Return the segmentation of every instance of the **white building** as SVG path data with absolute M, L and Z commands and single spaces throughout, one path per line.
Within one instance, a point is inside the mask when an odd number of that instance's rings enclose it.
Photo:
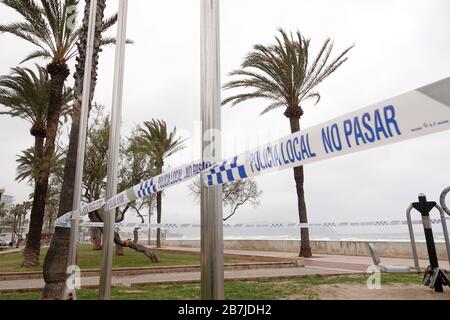
M 5 204 L 5 208 L 8 209 L 12 208 L 14 201 L 14 197 L 10 195 L 2 194 L 1 197 L 0 204 Z

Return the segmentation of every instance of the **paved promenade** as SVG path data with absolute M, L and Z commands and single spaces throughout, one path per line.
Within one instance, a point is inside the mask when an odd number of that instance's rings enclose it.
M 2 255 L 11 253 L 18 252 L 22 251 L 22 249 L 18 248 L 20 249 L 13 248 L 15 249 L 8 249 L 10 248 L 3 250 L 0 251 L 0 255 Z
M 225 278 L 228 280 L 257 280 L 267 278 L 281 278 L 297 276 L 330 275 L 353 273 L 349 271 L 341 271 L 337 272 L 332 270 L 316 268 L 293 267 L 293 268 L 262 269 L 244 270 L 235 270 L 225 271 Z M 113 285 L 127 287 L 146 284 L 168 284 L 191 283 L 200 281 L 200 272 L 177 272 L 175 273 L 164 273 L 114 277 L 112 281 Z M 0 292 L 40 290 L 44 285 L 43 279 L 29 279 L 27 280 L 14 280 L 0 281 Z M 83 277 L 81 282 L 83 288 L 98 287 L 99 281 L 99 276 Z
M 357 272 L 365 272 L 368 266 L 373 264 L 372 258 L 368 256 L 332 255 L 316 254 L 313 257 L 304 259 L 304 263 L 306 267 L 331 268 L 329 269 Z M 271 258 L 275 257 L 287 260 L 297 258 L 296 254 L 291 252 L 269 251 L 230 250 L 226 249 L 225 254 L 231 255 L 252 256 L 262 258 Z M 402 258 L 380 257 L 381 261 L 381 265 L 394 265 L 415 267 L 413 259 Z M 198 248 L 165 247 L 164 250 L 170 251 L 199 252 Z M 450 271 L 449 261 L 441 259 L 439 262 L 441 267 Z M 425 268 L 429 265 L 429 261 L 425 259 L 419 259 L 420 268 Z
M 358 256 L 328 255 L 316 255 L 311 258 L 307 258 L 303 260 L 305 267 L 275 268 L 266 268 L 235 270 L 229 270 L 225 271 L 225 280 L 255 280 L 267 278 L 281 278 L 299 276 L 324 276 L 360 273 L 366 272 L 368 266 L 373 264 L 370 257 Z M 157 284 L 190 283 L 200 281 L 200 272 L 195 271 L 191 272 L 171 272 L 144 274 L 129 276 L 113 276 L 113 286 L 123 286 L 128 287 L 146 284 Z M 273 261 L 277 260 L 282 261 L 297 260 L 298 258 L 293 252 L 278 252 L 235 250 L 225 250 L 225 254 L 233 256 L 239 256 L 254 260 L 269 260 Z M 43 279 L 25 279 L 21 280 L 10 280 L 0 281 L 0 292 L 39 290 L 43 287 L 44 283 Z M 400 265 L 414 267 L 413 259 L 387 258 L 381 257 L 381 264 L 386 265 Z M 98 287 L 99 281 L 99 276 L 87 276 L 82 278 L 82 286 L 86 288 L 91 287 Z M 172 247 L 162 249 L 168 251 L 189 252 L 193 253 L 199 251 L 199 249 L 193 248 L 173 248 Z M 420 263 L 423 268 L 428 265 L 428 261 L 422 259 Z M 449 269 L 448 262 L 441 261 L 442 267 Z

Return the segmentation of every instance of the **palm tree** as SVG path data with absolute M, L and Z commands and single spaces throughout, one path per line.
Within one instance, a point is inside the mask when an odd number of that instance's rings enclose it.
M 41 160 L 43 153 L 44 142 L 46 135 L 46 119 L 48 111 L 48 106 L 50 94 L 50 81 L 48 71 L 44 68 L 36 65 L 39 74 L 35 74 L 31 69 L 17 67 L 12 69 L 12 75 L 0 76 L 0 104 L 6 110 L 0 110 L 0 114 L 21 118 L 28 121 L 31 126 L 30 133 L 35 139 L 34 150 L 27 150 L 27 152 L 32 152 L 36 159 Z M 71 89 L 64 89 L 63 98 L 62 115 L 66 116 L 69 110 L 68 105 L 71 95 Z M 37 174 L 32 175 L 29 182 L 33 179 Z M 38 170 L 37 165 L 33 169 Z M 25 179 L 18 179 L 20 181 Z
M 153 120 L 151 121 L 145 121 L 142 127 L 138 128 L 139 135 L 137 138 L 137 143 L 145 153 L 149 155 L 153 159 L 155 166 L 155 174 L 157 175 L 161 174 L 164 164 L 164 160 L 168 157 L 185 148 L 184 142 L 187 140 L 181 140 L 181 137 L 176 138 L 176 127 L 168 134 L 166 122 L 162 120 Z M 157 192 L 157 223 L 161 224 L 162 202 L 162 191 Z M 157 247 L 161 248 L 161 231 L 159 227 L 157 230 Z
M 76 161 L 78 149 L 78 140 L 82 102 L 84 70 L 86 58 L 88 33 L 90 0 L 85 0 L 84 15 L 77 44 L 78 54 L 76 61 L 74 78 L 75 80 L 72 119 L 67 155 L 64 170 L 64 174 L 59 203 L 58 217 L 72 210 L 73 200 L 76 165 Z M 66 228 L 56 228 L 48 251 L 47 252 L 44 263 L 44 274 L 45 286 L 42 295 L 42 299 L 57 299 L 64 298 L 64 287 L 67 275 L 66 276 L 68 249 L 68 244 L 70 236 L 70 230 Z M 116 23 L 117 19 L 117 15 L 104 19 L 104 13 L 106 5 L 106 0 L 97 0 L 96 26 L 93 49 L 92 69 L 90 93 L 90 104 L 93 98 L 96 84 L 97 74 L 97 68 L 102 45 L 115 44 L 115 38 L 103 37 L 102 33 L 106 31 Z
M 246 89 L 250 88 L 255 89 L 250 92 L 241 93 L 229 97 L 222 101 L 222 106 L 229 103 L 233 106 L 250 99 L 261 98 L 269 100 L 270 104 L 263 110 L 261 115 L 280 107 L 284 109 L 284 114 L 289 120 L 292 133 L 300 131 L 300 119 L 304 113 L 302 103 L 309 99 L 315 99 L 316 105 L 320 99 L 320 94 L 315 89 L 317 85 L 330 75 L 347 60 L 346 55 L 353 46 L 346 49 L 330 61 L 331 54 L 333 47 L 333 43 L 329 38 L 324 42 L 318 54 L 314 60 L 309 60 L 309 51 L 310 39 L 306 39 L 298 31 L 295 36 L 291 32 L 289 36 L 283 29 L 279 29 L 281 37 L 275 37 L 275 44 L 269 45 L 255 45 L 253 51 L 247 54 L 240 69 L 231 72 L 229 76 L 239 76 L 239 79 L 230 81 L 224 85 L 224 89 L 242 88 Z M 294 167 L 294 175 L 298 200 L 299 223 L 308 223 L 304 191 L 304 175 L 303 166 Z M 301 228 L 301 243 L 300 256 L 311 257 L 311 249 L 309 243 L 309 232 L 308 228 Z
M 43 154 L 44 142 L 47 131 L 46 129 L 48 108 L 50 95 L 50 80 L 48 72 L 45 68 L 36 65 L 37 70 L 37 74 L 30 69 L 17 67 L 12 69 L 12 75 L 0 76 L 0 105 L 3 107 L 0 113 L 6 115 L 23 119 L 29 122 L 31 127 L 30 133 L 35 139 L 34 147 L 26 150 L 20 155 L 18 160 L 19 164 L 16 180 L 19 181 L 27 180 L 27 182 L 37 184 L 40 179 L 40 164 L 43 159 Z M 61 110 L 61 114 L 66 117 L 69 110 L 68 104 L 71 98 L 72 93 L 70 89 L 63 88 L 63 98 Z
M 64 152 L 58 150 L 54 155 L 51 166 L 50 182 L 46 200 L 46 208 L 44 220 L 47 220 L 47 230 L 51 230 L 51 226 L 55 219 L 58 206 L 60 189 L 64 160 Z M 37 158 L 32 147 L 21 152 L 17 157 L 16 162 L 18 163 L 17 174 L 15 180 L 20 182 L 25 180 L 29 183 L 33 183 L 37 179 L 36 176 L 38 172 L 40 159 Z M 34 194 L 30 194 L 30 199 L 34 198 Z
M 28 121 L 31 125 L 30 133 L 35 139 L 35 154 L 40 158 L 42 157 L 44 142 L 46 135 L 46 120 L 50 90 L 48 74 L 45 68 L 37 66 L 38 70 L 38 76 L 31 69 L 14 68 L 12 74 L 8 76 L 2 76 L 0 79 L 0 103 L 8 110 L 4 111 L 0 111 L 0 114 L 5 114 L 14 117 L 22 118 Z
M 58 217 L 72 210 L 76 166 L 76 162 L 78 147 L 78 140 L 82 102 L 84 71 L 86 58 L 89 17 L 90 0 L 85 0 L 84 16 L 79 33 L 79 38 L 77 44 L 78 55 L 76 60 L 74 77 L 75 81 L 74 85 L 73 108 L 71 115 L 72 120 L 67 153 L 66 162 L 64 168 L 64 175 L 61 195 L 60 196 L 60 206 L 58 212 Z M 94 94 L 96 84 L 99 55 L 102 46 L 115 43 L 115 38 L 102 37 L 102 34 L 111 28 L 117 21 L 117 14 L 111 17 L 104 19 L 104 12 L 106 5 L 106 0 L 98 0 L 97 5 L 96 26 L 93 51 L 91 82 L 89 104 L 88 108 L 91 109 L 91 104 Z M 66 237 L 70 234 L 66 228 L 57 228 L 53 239 L 56 247 L 57 240 Z M 59 257 L 64 253 L 60 252 L 56 255 L 58 263 L 62 260 Z M 53 253 L 53 247 L 52 244 L 48 252 L 50 253 L 49 260 Z M 64 246 L 59 247 L 64 248 Z
M 50 94 L 48 107 L 45 144 L 39 174 L 40 179 L 36 181 L 30 221 L 30 227 L 24 252 L 23 266 L 27 267 L 39 265 L 40 242 L 46 202 L 45 201 L 48 188 L 48 180 L 50 172 L 50 163 L 53 155 L 61 110 L 64 84 L 70 72 L 67 62 L 76 55 L 76 43 L 79 31 L 73 24 L 77 17 L 77 0 L 0 0 L 6 6 L 14 10 L 22 17 L 22 21 L 13 23 L 0 25 L 0 32 L 14 35 L 36 46 L 36 50 L 27 56 L 22 62 L 37 58 L 42 58 L 50 60 L 47 69 L 50 76 Z
M 46 221 L 48 233 L 50 233 L 55 219 L 57 207 L 59 201 L 60 183 L 62 176 L 62 172 L 64 161 L 64 151 L 59 150 L 54 153 L 51 164 L 50 183 L 46 199 L 46 209 L 44 217 Z M 17 156 L 16 162 L 18 163 L 17 174 L 15 180 L 19 182 L 26 180 L 28 183 L 32 183 L 38 179 L 37 175 L 39 172 L 39 168 L 41 159 L 36 156 L 34 147 L 30 147 Z M 30 194 L 30 199 L 34 199 L 34 194 Z
M 12 239 L 11 243 L 18 248 L 22 239 L 23 227 L 28 212 L 31 208 L 31 202 L 22 202 L 24 203 L 17 204 L 11 209 L 9 213 L 12 218 Z

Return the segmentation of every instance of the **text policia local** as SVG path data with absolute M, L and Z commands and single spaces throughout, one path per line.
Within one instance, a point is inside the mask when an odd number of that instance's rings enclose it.
M 336 153 L 346 149 L 354 148 L 358 146 L 375 143 L 375 142 L 401 135 L 397 121 L 394 106 L 391 105 L 347 119 L 342 121 L 336 122 L 321 128 L 321 143 L 326 154 Z M 303 133 L 299 132 L 297 136 L 291 137 L 285 141 L 252 152 L 248 155 L 250 169 L 254 172 L 257 172 L 271 168 L 288 166 L 291 164 L 317 157 L 317 153 L 321 150 L 314 150 L 313 146 L 310 140 L 310 133 Z

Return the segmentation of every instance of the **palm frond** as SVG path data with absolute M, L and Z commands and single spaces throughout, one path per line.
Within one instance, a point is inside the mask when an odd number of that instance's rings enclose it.
M 21 182 L 25 180 L 30 183 L 37 177 L 38 173 L 38 168 L 39 162 L 34 153 L 34 148 L 29 148 L 21 152 L 21 154 L 17 156 L 16 162 L 18 163 L 17 172 L 15 179 L 17 182 Z
M 260 114 L 264 114 L 272 110 L 282 107 L 302 110 L 296 116 L 303 114 L 301 103 L 309 99 L 315 99 L 316 105 L 320 100 L 320 94 L 313 89 L 342 65 L 348 59 L 347 55 L 353 46 L 349 47 L 332 59 L 331 57 L 334 45 L 331 39 L 326 39 L 314 60 L 309 60 L 309 53 L 310 39 L 306 39 L 299 31 L 295 33 L 288 33 L 280 28 L 273 44 L 266 45 L 258 44 L 254 46 L 252 51 L 245 56 L 240 69 L 230 72 L 229 76 L 234 78 L 223 85 L 223 90 L 238 89 L 242 92 L 223 99 L 222 104 L 234 106 L 250 99 L 263 98 L 270 102 Z M 254 89 L 248 93 L 248 89 Z
M 12 69 L 12 74 L 0 77 L 0 107 L 1 105 L 0 114 L 8 115 L 12 117 L 18 117 L 27 120 L 31 126 L 45 127 L 48 111 L 48 105 L 51 93 L 50 78 L 46 68 L 36 65 L 37 72 L 30 69 L 17 67 Z M 64 88 L 62 104 L 62 116 L 66 117 L 69 112 L 69 105 L 72 100 L 72 92 L 70 88 Z
M 102 37 L 101 42 L 100 40 L 100 45 L 102 46 L 115 45 L 116 43 L 116 38 L 112 37 Z M 126 42 L 126 44 L 134 44 L 134 41 L 129 39 L 127 39 Z
M 27 41 L 38 47 L 38 50 L 27 56 L 22 62 L 39 57 L 50 58 L 53 62 L 60 63 L 65 63 L 73 56 L 75 49 L 75 44 L 78 38 L 79 29 L 71 23 L 77 20 L 78 11 L 77 10 L 78 0 L 0 0 L 0 3 L 16 11 L 21 17 L 23 21 L 0 25 L 0 33 L 9 33 Z
M 115 25 L 118 19 L 118 15 L 117 13 L 113 15 L 104 19 L 100 30 L 102 33 L 109 30 L 111 27 Z
M 261 115 L 263 115 L 277 108 L 281 107 L 285 107 L 287 106 L 283 103 L 279 102 L 274 102 L 276 103 L 273 103 L 266 107 L 260 114 Z
M 19 64 L 23 64 L 23 63 L 33 59 L 42 57 L 43 58 L 51 58 L 51 56 L 48 51 L 42 50 L 37 50 L 31 53 L 21 61 L 20 62 Z
M 25 181 L 25 179 L 28 184 L 39 179 L 39 168 L 41 160 L 36 154 L 34 147 L 31 147 L 21 152 L 17 157 L 16 161 L 18 164 L 15 180 L 19 182 Z M 57 170 L 62 170 L 64 163 L 63 153 L 56 150 L 53 156 L 50 160 L 51 164 L 51 173 L 55 174 Z
M 136 142 L 140 147 L 142 151 L 148 153 L 154 160 L 157 166 L 160 170 L 164 163 L 164 159 L 176 153 L 185 148 L 186 139 L 182 139 L 181 137 L 176 138 L 176 127 L 170 132 L 168 132 L 166 122 L 162 120 L 154 120 L 144 122 L 142 127 L 139 127 L 137 131 Z

